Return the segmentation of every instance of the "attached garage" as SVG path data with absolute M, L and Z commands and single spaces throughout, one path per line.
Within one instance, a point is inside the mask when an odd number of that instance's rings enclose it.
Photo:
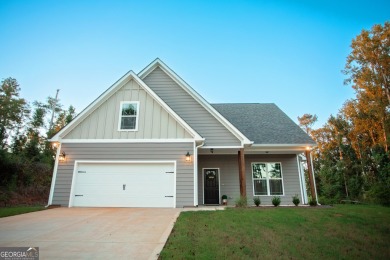
M 175 207 L 176 196 L 175 187 L 175 162 L 166 162 L 162 161 L 152 162 L 101 162 L 76 161 L 74 171 L 70 196 L 69 206 L 78 207 L 168 207 L 170 208 Z

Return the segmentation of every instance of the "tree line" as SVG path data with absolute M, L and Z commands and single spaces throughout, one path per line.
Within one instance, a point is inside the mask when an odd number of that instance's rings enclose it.
M 49 97 L 43 102 L 34 101 L 31 105 L 24 98 L 20 97 L 20 86 L 16 79 L 10 77 L 2 80 L 0 90 L 0 203 L 5 205 L 10 204 L 20 204 L 43 203 L 47 202 L 55 156 L 55 151 L 48 140 L 75 117 L 76 114 L 74 106 L 64 109 L 57 98 Z
M 346 76 L 345 85 L 351 86 L 355 91 L 355 97 L 346 101 L 336 115 L 331 115 L 325 124 L 316 130 L 311 127 L 318 120 L 316 115 L 306 114 L 298 118 L 301 127 L 311 135 L 318 145 L 312 152 L 318 194 L 322 203 L 335 203 L 343 199 L 361 200 L 384 204 L 390 206 L 390 72 L 390 23 L 385 21 L 384 25 L 375 25 L 369 30 L 363 30 L 357 37 L 352 40 L 351 52 L 348 56 L 343 72 Z

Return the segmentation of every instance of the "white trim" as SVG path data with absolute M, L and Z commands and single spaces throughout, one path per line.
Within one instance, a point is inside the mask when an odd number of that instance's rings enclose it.
M 48 141 L 59 141 L 65 136 L 95 110 L 104 102 L 126 83 L 132 79 L 146 91 L 150 95 L 156 100 L 158 104 L 162 106 L 169 114 L 173 116 L 176 121 L 187 131 L 193 136 L 195 140 L 203 140 L 203 138 L 192 128 L 180 117 L 152 90 L 132 71 L 129 71 L 102 94 L 94 101 L 89 105 L 74 119 Z
M 121 101 L 120 104 L 118 122 L 118 131 L 123 132 L 133 132 L 138 131 L 138 126 L 140 107 L 140 102 L 138 101 Z M 136 119 L 135 128 L 133 129 L 121 129 L 122 116 L 122 108 L 123 104 L 135 104 L 137 105 L 136 114 Z
M 194 142 L 194 139 L 63 139 L 62 138 L 61 143 L 185 143 Z
M 253 143 L 243 134 L 226 119 L 215 109 L 199 94 L 172 70 L 164 63 L 158 58 L 157 58 L 145 68 L 140 72 L 138 74 L 141 79 L 144 79 L 148 75 L 158 66 L 167 74 L 184 90 L 191 96 L 200 104 L 212 115 L 233 134 L 238 140 L 240 140 L 242 145 L 249 144 Z
M 311 154 L 310 155 L 311 164 L 312 170 L 312 175 L 314 186 L 315 193 L 316 197 L 317 204 L 319 205 L 318 199 L 319 200 L 317 192 L 316 183 L 315 177 L 314 170 L 313 162 Z M 309 152 L 310 154 L 310 151 Z
M 194 142 L 194 167 L 193 165 L 194 171 L 194 206 L 198 206 L 199 204 L 199 197 L 198 188 L 199 190 L 198 184 L 199 186 L 198 179 L 198 148 L 199 148 L 204 145 L 204 142 L 203 142 L 197 146 L 195 140 Z
M 238 149 L 243 148 L 243 146 L 204 146 L 200 149 Z
M 252 147 L 305 147 L 305 148 L 309 146 L 310 147 L 314 147 L 317 145 L 315 144 L 253 144 Z
M 305 144 L 254 144 L 250 147 L 249 147 L 245 149 L 249 152 L 282 152 L 280 151 L 299 153 L 304 152 L 307 148 L 308 147 L 313 147 L 316 145 L 310 144 L 311 145 Z
M 53 173 L 51 184 L 50 192 L 48 201 L 48 205 L 52 205 L 52 200 L 53 200 L 55 184 L 57 175 L 59 160 L 59 156 L 61 149 L 61 142 L 57 147 L 57 148 Z
M 305 181 L 302 177 L 302 172 L 301 161 L 299 159 L 299 155 L 296 156 L 297 160 L 297 165 L 299 177 L 300 187 L 301 192 L 301 196 L 302 204 L 306 204 L 304 186 L 303 188 L 304 182 Z
M 220 175 L 220 168 L 214 167 L 208 167 L 206 168 L 202 168 L 202 185 L 203 201 L 203 205 L 206 205 L 205 202 L 204 183 L 204 170 L 218 170 L 218 188 L 219 186 L 218 204 L 221 204 L 221 200 L 220 202 L 221 197 L 221 193 L 220 182 L 221 184 Z M 214 205 L 212 204 L 206 204 L 209 205 Z
M 174 192 L 173 190 L 174 198 L 174 203 L 173 208 L 176 208 L 177 194 L 176 184 L 177 166 L 177 162 L 174 160 L 150 160 L 152 161 L 144 160 L 75 160 L 74 163 L 73 171 L 71 188 L 70 192 L 69 201 L 68 207 L 73 207 L 74 190 L 75 186 L 75 182 L 78 166 L 79 164 L 84 163 L 108 164 L 110 163 L 115 164 L 115 163 L 122 164 L 141 164 L 148 163 L 152 164 L 165 163 L 173 163 L 174 167 Z
M 251 162 L 251 176 L 252 182 L 253 196 L 260 196 L 264 197 L 279 196 L 283 197 L 285 196 L 284 177 L 283 171 L 283 167 L 281 162 L 271 161 L 263 161 L 261 162 Z M 269 181 L 270 179 L 268 173 L 268 166 L 267 169 L 267 179 L 266 177 L 267 185 L 267 195 L 256 195 L 255 192 L 254 187 L 253 168 L 253 164 L 270 164 L 273 163 L 278 163 L 280 164 L 281 176 L 282 184 L 283 194 L 281 195 L 274 195 L 270 194 L 270 188 Z M 278 177 L 277 179 L 279 179 Z

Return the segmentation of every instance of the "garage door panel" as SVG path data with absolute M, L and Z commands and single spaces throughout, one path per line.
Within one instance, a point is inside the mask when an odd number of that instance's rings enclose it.
M 174 163 L 112 163 L 108 164 L 86 163 L 80 163 L 76 171 L 73 198 L 73 206 L 108 207 L 174 207 L 175 194 L 174 181 Z

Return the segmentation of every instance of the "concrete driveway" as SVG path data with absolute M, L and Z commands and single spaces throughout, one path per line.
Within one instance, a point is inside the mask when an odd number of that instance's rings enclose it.
M 180 212 L 180 209 L 122 208 L 57 208 L 10 217 L 0 218 L 0 246 L 18 246 L 39 247 L 40 259 L 156 259 L 164 245 Z

